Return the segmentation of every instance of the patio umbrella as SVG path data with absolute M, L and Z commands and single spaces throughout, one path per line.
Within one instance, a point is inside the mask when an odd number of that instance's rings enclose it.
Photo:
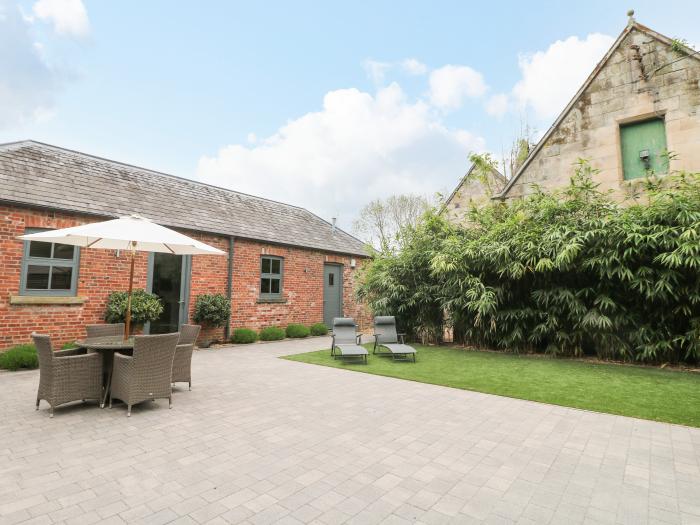
M 65 244 L 87 248 L 98 248 L 129 251 L 130 257 L 130 273 L 124 339 L 128 338 L 131 321 L 131 300 L 133 285 L 135 251 L 171 253 L 177 255 L 225 255 L 225 252 L 177 232 L 154 223 L 143 217 L 136 215 L 131 215 L 117 219 L 67 228 L 41 232 L 18 237 L 24 240 Z

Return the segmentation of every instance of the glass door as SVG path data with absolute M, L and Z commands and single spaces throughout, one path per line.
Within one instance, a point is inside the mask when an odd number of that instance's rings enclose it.
M 147 333 L 154 334 L 178 332 L 181 324 L 186 323 L 189 276 L 190 257 L 163 253 L 151 253 L 149 259 L 149 270 L 148 279 L 150 292 L 159 296 L 163 304 L 163 311 L 158 320 L 151 322 L 147 329 Z

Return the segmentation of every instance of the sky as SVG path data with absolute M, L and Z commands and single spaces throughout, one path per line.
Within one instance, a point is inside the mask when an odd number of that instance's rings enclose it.
M 413 1 L 297 2 L 168 1 L 0 0 L 0 143 L 31 139 L 301 206 L 348 229 L 364 204 L 394 194 L 449 194 L 469 166 L 468 154 L 488 152 L 500 160 L 526 124 L 537 138 L 544 133 L 627 23 L 626 11 L 633 6 L 637 20 L 666 35 L 700 45 L 700 1 L 659 1 L 518 2 Z

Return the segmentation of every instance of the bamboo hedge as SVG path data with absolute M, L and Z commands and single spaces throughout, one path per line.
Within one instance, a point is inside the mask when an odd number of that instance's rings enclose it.
M 436 209 L 428 213 L 417 227 L 404 233 L 408 238 L 400 253 L 377 253 L 364 270 L 356 293 L 377 314 L 396 314 L 404 330 L 421 337 L 439 338 L 445 324 L 452 326 L 457 340 L 468 344 L 514 352 L 542 352 L 564 356 L 596 355 L 602 358 L 652 363 L 677 362 L 697 363 L 700 355 L 700 174 L 680 173 L 645 182 L 646 191 L 631 202 L 620 203 L 593 183 L 595 170 L 581 160 L 568 187 L 556 192 L 537 191 L 526 198 L 505 203 L 494 203 L 470 210 L 466 227 L 449 224 Z

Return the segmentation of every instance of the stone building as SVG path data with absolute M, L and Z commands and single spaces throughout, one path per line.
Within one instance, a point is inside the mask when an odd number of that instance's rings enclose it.
M 463 221 L 465 215 L 471 206 L 479 204 L 491 200 L 494 194 L 501 191 L 505 186 L 507 179 L 499 172 L 495 169 L 481 168 L 474 163 L 462 178 L 457 186 L 446 200 L 444 205 L 443 212 L 448 219 L 456 223 Z
M 32 331 L 50 334 L 57 344 L 85 337 L 85 325 L 103 322 L 108 293 L 128 289 L 128 254 L 112 250 L 74 248 L 66 245 L 20 241 L 17 236 L 41 229 L 57 229 L 136 213 L 225 251 L 228 257 L 137 253 L 134 285 L 160 295 L 165 307 L 160 319 L 144 329 L 150 333 L 173 332 L 191 318 L 197 296 L 221 292 L 232 300 L 232 315 L 228 327 L 204 329 L 202 339 L 221 339 L 235 327 L 257 328 L 302 323 L 330 322 L 334 316 L 354 316 L 361 325 L 370 326 L 366 310 L 355 301 L 353 289 L 356 272 L 366 257 L 363 243 L 305 209 L 33 141 L 0 145 L 0 350 L 16 344 L 28 342 Z
M 602 191 L 611 190 L 620 201 L 639 189 L 638 184 L 648 173 L 660 176 L 673 171 L 700 171 L 700 54 L 684 45 L 637 22 L 630 16 L 628 24 L 573 98 L 535 147 L 515 174 L 494 197 L 500 199 L 518 198 L 532 192 L 535 184 L 547 190 L 565 186 L 573 173 L 578 159 L 587 159 L 598 172 L 595 176 Z

